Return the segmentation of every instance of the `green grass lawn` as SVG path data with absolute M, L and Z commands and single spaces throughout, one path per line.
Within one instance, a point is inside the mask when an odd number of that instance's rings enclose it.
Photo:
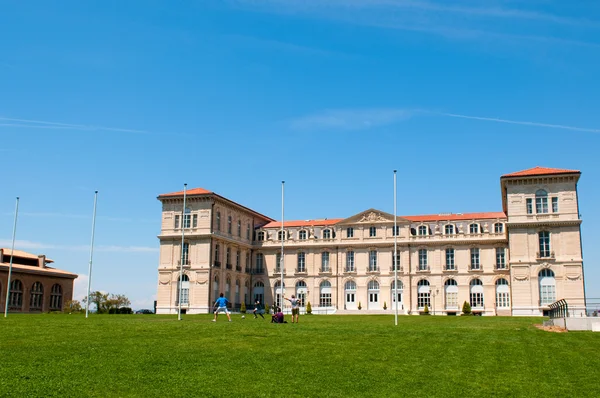
M 393 316 L 302 316 L 300 324 L 272 324 L 265 320 L 234 315 L 230 324 L 222 314 L 216 324 L 206 315 L 188 315 L 180 322 L 173 316 L 139 315 L 92 315 L 87 320 L 81 315 L 32 315 L 12 314 L 0 321 L 0 396 L 73 397 L 80 396 L 117 397 L 226 396 L 378 397 L 399 396 L 447 397 L 452 396 L 525 396 L 600 397 L 600 333 L 585 332 L 551 333 L 536 329 L 533 325 L 543 320 L 530 318 L 401 316 L 395 328 Z

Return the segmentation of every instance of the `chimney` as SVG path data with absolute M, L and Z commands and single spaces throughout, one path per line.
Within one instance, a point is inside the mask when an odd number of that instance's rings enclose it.
M 39 255 L 38 258 L 38 266 L 41 268 L 45 268 L 46 258 L 46 256 L 44 255 Z
M 4 249 L 0 248 L 0 263 L 3 263 L 4 261 L 3 256 L 4 258 Z

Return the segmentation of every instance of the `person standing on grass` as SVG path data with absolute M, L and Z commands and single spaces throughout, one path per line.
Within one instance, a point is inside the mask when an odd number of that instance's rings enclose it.
M 257 314 L 261 316 L 264 320 L 263 312 L 261 309 L 261 307 L 260 300 L 256 299 L 254 306 L 253 315 L 254 313 L 254 318 L 257 319 Z
M 295 298 L 295 295 L 292 295 L 291 298 L 286 298 L 284 299 L 290 301 L 290 302 L 292 306 L 292 323 L 298 323 L 299 316 L 300 300 L 301 299 Z M 294 321 L 294 316 L 295 318 L 295 322 Z
M 216 322 L 217 318 L 219 312 L 225 312 L 229 320 L 230 323 L 231 321 L 230 313 L 227 308 L 227 304 L 230 302 L 225 298 L 223 293 L 220 293 L 220 297 L 215 301 L 214 307 L 216 307 L 216 309 L 214 312 L 214 317 L 213 322 Z

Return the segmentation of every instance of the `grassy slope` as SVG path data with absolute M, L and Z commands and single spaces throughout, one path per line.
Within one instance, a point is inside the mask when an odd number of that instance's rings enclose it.
M 600 335 L 589 332 L 558 334 L 540 331 L 532 326 L 541 319 L 478 317 L 400 317 L 398 327 L 394 327 L 392 316 L 303 316 L 299 325 L 276 325 L 250 316 L 243 320 L 237 314 L 230 324 L 223 315 L 215 325 L 208 316 L 187 316 L 179 323 L 174 316 L 136 315 L 91 316 L 88 320 L 78 315 L 15 315 L 0 321 L 0 395 L 37 396 L 340 396 L 600 396 Z

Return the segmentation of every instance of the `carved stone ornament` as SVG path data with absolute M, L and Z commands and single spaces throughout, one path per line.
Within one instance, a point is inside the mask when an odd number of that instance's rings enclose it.
M 168 285 L 170 282 L 170 275 L 166 273 L 163 273 L 159 274 L 159 283 L 162 285 Z
M 565 275 L 568 280 L 577 280 L 581 279 L 582 274 L 581 272 L 581 268 L 578 266 L 565 266 Z
M 357 222 L 368 222 L 383 221 L 387 221 L 381 214 L 373 212 L 369 212 L 368 214 L 364 214 L 360 220 Z

